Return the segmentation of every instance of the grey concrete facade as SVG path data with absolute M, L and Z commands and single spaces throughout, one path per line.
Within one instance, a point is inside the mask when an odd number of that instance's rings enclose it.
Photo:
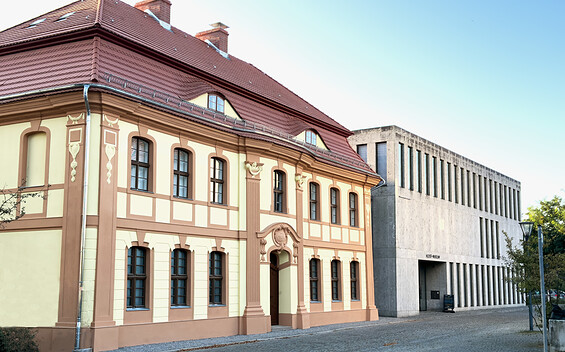
M 375 296 L 380 315 L 399 317 L 417 315 L 422 310 L 442 310 L 444 294 L 453 294 L 455 310 L 522 304 L 524 299 L 507 279 L 513 274 L 504 264 L 506 245 L 504 233 L 514 238 L 514 244 L 521 237 L 520 222 L 520 182 L 396 126 L 358 130 L 349 139 L 350 143 L 374 169 L 386 179 L 386 185 L 372 189 L 372 212 Z

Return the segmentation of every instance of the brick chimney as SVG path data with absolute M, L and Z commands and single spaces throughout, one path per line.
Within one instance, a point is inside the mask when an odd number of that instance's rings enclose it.
M 158 18 L 166 23 L 170 23 L 170 14 L 171 2 L 168 0 L 144 0 L 135 4 L 134 7 L 142 11 L 148 9 Z
M 220 50 L 226 53 L 228 52 L 228 37 L 229 33 L 225 29 L 229 28 L 228 26 L 220 22 L 217 22 L 210 25 L 215 28 L 209 30 L 200 32 L 196 34 L 196 38 L 197 38 L 203 41 L 208 40 L 213 44 Z

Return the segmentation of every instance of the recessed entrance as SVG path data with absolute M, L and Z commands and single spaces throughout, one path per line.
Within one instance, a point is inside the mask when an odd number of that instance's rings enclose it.
M 419 311 L 425 311 L 429 310 L 438 311 L 442 310 L 442 295 L 447 293 L 446 263 L 442 262 L 428 261 L 418 260 L 419 300 Z
M 271 325 L 279 325 L 279 259 L 277 253 L 271 251 L 270 256 L 270 305 Z

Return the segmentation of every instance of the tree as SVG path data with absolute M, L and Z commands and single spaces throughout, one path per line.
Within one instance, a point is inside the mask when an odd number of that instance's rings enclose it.
M 558 292 L 557 297 L 550 295 L 550 303 L 547 307 L 550 311 L 553 304 L 559 303 L 559 292 L 565 291 L 565 204 L 560 197 L 556 196 L 548 201 L 541 201 L 538 207 L 528 207 L 527 219 L 523 221 L 532 221 L 535 225 L 531 235 L 527 241 L 520 240 L 521 247 L 515 247 L 510 237 L 506 236 L 507 248 L 507 256 L 506 261 L 515 274 L 512 280 L 523 293 L 539 291 L 540 283 L 539 267 L 538 238 L 537 226 L 541 225 L 544 239 L 543 249 L 544 263 L 544 276 L 546 289 Z
M 9 223 L 17 220 L 24 216 L 26 212 L 25 213 L 26 200 L 37 197 L 41 198 L 45 197 L 42 191 L 26 192 L 26 188 L 23 185 L 14 190 L 0 189 L 0 228 L 4 228 L 5 225 Z

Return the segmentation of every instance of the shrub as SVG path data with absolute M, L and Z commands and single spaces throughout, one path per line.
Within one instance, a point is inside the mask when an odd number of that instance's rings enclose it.
M 28 328 L 20 327 L 10 327 L 6 328 L 0 328 L 0 352 L 39 352 L 39 349 L 35 341 L 35 333 L 32 329 Z

